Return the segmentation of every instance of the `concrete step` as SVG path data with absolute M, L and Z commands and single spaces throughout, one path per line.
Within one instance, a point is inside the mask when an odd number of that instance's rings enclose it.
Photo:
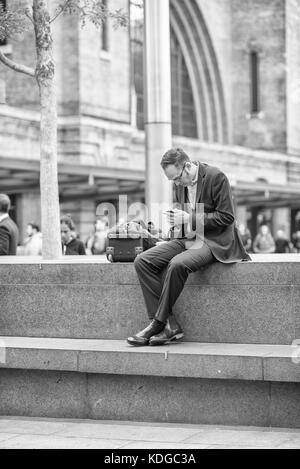
M 263 381 L 300 382 L 300 357 L 300 347 L 297 355 L 297 347 L 282 345 L 268 345 L 203 343 L 179 342 L 163 346 L 132 347 L 122 340 L 99 340 L 77 339 L 43 338 L 9 337 L 0 336 L 0 368 L 32 369 L 47 370 L 73 371 L 83 373 L 159 376 L 220 379 L 231 379 Z
M 193 343 L 185 342 L 159 347 L 131 347 L 123 341 L 46 338 L 1 337 L 0 392 L 0 415 L 22 415 L 40 417 L 105 419 L 229 425 L 246 425 L 300 428 L 300 368 L 295 347 L 279 345 L 268 345 Z
M 6 259 L 0 263 L 0 333 L 6 336 L 79 338 L 96 339 L 123 339 L 145 327 L 148 322 L 140 285 L 132 264 L 108 264 L 95 258 L 89 259 L 65 259 L 61 261 L 47 261 L 17 258 L 14 263 Z M 228 265 L 217 263 L 190 275 L 187 283 L 175 306 L 175 313 L 185 332 L 186 340 L 192 342 L 267 344 L 284 344 L 289 345 L 300 336 L 300 256 L 296 254 L 285 257 L 286 261 L 276 255 L 260 258 L 256 256 L 253 262 Z

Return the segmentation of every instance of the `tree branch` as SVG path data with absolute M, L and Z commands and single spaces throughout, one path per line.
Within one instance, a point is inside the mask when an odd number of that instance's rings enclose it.
M 30 12 L 30 10 L 31 9 L 27 8 L 26 9 L 24 12 L 24 13 L 29 20 L 30 20 L 33 25 L 34 25 L 33 17 L 32 16 Z
M 21 64 L 19 64 L 9 59 L 5 56 L 1 50 L 0 51 L 0 62 L 1 62 L 5 65 L 13 70 L 27 75 L 33 77 L 35 77 L 35 70 L 31 68 Z
M 50 21 L 50 23 L 54 22 L 65 10 L 68 5 L 69 2 L 70 4 L 70 0 L 65 0 L 65 2 L 62 6 L 61 4 L 57 9 L 57 13 L 54 16 Z

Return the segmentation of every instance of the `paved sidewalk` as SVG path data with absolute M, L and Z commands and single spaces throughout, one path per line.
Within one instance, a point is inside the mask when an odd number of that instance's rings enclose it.
M 212 449 L 248 448 L 283 449 L 300 449 L 300 429 L 292 429 L 249 427 L 228 427 L 205 425 L 174 424 L 113 421 L 79 420 L 18 417 L 0 417 L 0 449 L 25 449 L 29 448 L 42 449 L 136 449 Z

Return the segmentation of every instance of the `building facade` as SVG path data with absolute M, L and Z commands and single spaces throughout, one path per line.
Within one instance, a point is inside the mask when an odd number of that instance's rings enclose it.
M 183 147 L 192 158 L 217 166 L 228 175 L 233 189 L 238 222 L 246 222 L 254 235 L 261 222 L 268 222 L 274 234 L 279 227 L 284 227 L 289 236 L 300 224 L 300 0 L 170 0 L 170 12 L 173 145 Z M 144 200 L 145 178 L 145 152 L 143 83 L 143 11 L 138 0 L 106 0 L 110 9 L 124 8 L 130 15 L 130 27 L 114 29 L 109 20 L 100 30 L 89 24 L 82 29 L 74 16 L 62 16 L 53 25 L 59 123 L 58 133 L 60 201 L 62 213 L 71 213 L 83 240 L 93 229 L 97 205 L 101 202 L 117 203 L 119 194 L 127 194 L 130 203 Z M 40 214 L 39 185 L 39 100 L 37 87 L 33 79 L 14 72 L 0 65 L 0 191 L 10 194 L 14 205 L 14 215 L 23 233 L 27 222 L 39 222 Z M 18 62 L 33 66 L 35 57 L 33 32 L 29 32 L 20 37 L 1 44 L 1 50 Z

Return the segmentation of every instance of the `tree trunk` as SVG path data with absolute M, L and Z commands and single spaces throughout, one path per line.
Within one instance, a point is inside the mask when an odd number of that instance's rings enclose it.
M 50 25 L 50 18 L 47 0 L 33 0 L 33 16 L 35 31 L 37 57 L 36 78 L 39 86 L 41 110 L 40 139 L 40 146 L 41 150 L 40 159 L 40 180 L 41 202 L 41 216 L 43 239 L 43 259 L 59 259 L 62 255 L 60 231 L 60 217 L 58 183 L 57 160 L 57 119 L 56 96 L 54 80 L 55 68 L 53 59 L 52 36 Z

